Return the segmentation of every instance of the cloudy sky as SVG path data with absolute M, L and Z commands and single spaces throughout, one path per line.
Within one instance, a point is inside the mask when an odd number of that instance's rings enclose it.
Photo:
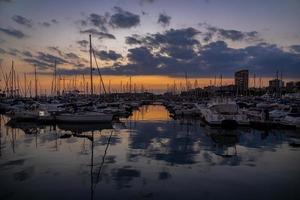
M 0 0 L 0 57 L 3 69 L 8 70 L 13 59 L 20 72 L 32 71 L 32 66 L 37 65 L 41 74 L 51 74 L 53 70 L 53 64 L 55 59 L 59 67 L 59 73 L 63 75 L 89 73 L 88 35 L 92 34 L 94 51 L 103 74 L 116 76 L 121 75 L 137 75 L 179 77 L 187 73 L 191 76 L 198 77 L 213 77 L 221 74 L 225 77 L 232 77 L 233 72 L 239 69 L 248 69 L 259 76 L 268 77 L 274 76 L 277 70 L 282 71 L 285 77 L 299 79 L 300 75 L 300 0 L 294 0 L 194 0 L 63 0 L 55 1 L 33 0 Z

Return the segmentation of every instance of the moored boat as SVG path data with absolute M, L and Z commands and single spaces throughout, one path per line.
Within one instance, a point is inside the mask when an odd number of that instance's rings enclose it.
M 246 126 L 250 124 L 247 116 L 241 112 L 240 111 L 236 103 L 234 102 L 229 102 L 227 103 L 214 103 L 210 104 L 206 107 L 200 108 L 201 115 L 204 121 L 205 121 L 211 126 L 220 126 L 228 128 L 239 126 Z

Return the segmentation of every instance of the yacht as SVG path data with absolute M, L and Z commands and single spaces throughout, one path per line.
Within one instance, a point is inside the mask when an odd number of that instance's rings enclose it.
M 213 126 L 234 127 L 240 125 L 249 125 L 250 123 L 248 117 L 240 111 L 238 105 L 234 102 L 229 102 L 225 103 L 213 103 L 209 104 L 205 107 L 200 107 L 201 116 L 205 122 L 212 126 Z
M 289 113 L 291 114 L 287 114 L 280 122 L 280 124 L 288 127 L 295 128 L 300 128 L 300 113 Z

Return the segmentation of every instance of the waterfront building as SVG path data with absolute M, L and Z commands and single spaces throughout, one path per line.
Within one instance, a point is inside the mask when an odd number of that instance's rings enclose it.
M 249 78 L 249 71 L 247 70 L 241 70 L 236 72 L 235 73 L 235 84 L 237 92 L 237 94 L 246 94 L 247 90 L 248 90 Z

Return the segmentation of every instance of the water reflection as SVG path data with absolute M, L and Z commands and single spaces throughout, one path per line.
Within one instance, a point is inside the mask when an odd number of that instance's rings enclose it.
M 299 148 L 288 145 L 292 142 L 298 142 L 300 136 L 294 131 L 284 131 L 280 130 L 267 132 L 246 128 L 233 130 L 213 129 L 201 126 L 199 121 L 185 120 L 176 121 L 170 119 L 167 111 L 161 106 L 146 106 L 135 112 L 132 117 L 112 124 L 86 125 L 69 124 L 47 125 L 28 123 L 13 123 L 1 115 L 0 132 L 0 199 L 52 199 L 56 198 L 73 199 L 172 199 L 197 199 L 201 197 L 209 199 L 230 198 L 256 199 L 263 198 L 281 199 L 286 198 L 294 199 L 300 193 L 295 188 L 300 183 L 299 170 L 300 163 Z M 265 190 L 264 184 L 273 188 L 272 192 Z

